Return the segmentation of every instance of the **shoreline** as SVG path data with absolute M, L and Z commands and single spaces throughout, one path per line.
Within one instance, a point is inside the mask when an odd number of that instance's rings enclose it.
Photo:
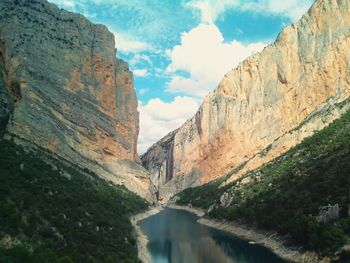
M 195 208 L 190 206 L 183 206 L 174 204 L 170 204 L 165 206 L 165 207 L 171 208 L 179 210 L 183 210 L 194 214 L 201 218 L 206 214 L 205 210 L 199 208 Z
M 151 263 L 151 258 L 147 248 L 148 239 L 142 231 L 140 227 L 137 223 L 140 221 L 158 213 L 165 207 L 179 210 L 183 210 L 197 215 L 199 218 L 197 222 L 206 226 L 227 232 L 235 236 L 257 245 L 262 246 L 270 250 L 270 251 L 288 262 L 305 263 L 330 263 L 331 261 L 329 257 L 319 258 L 315 252 L 307 251 L 303 252 L 296 248 L 296 249 L 289 247 L 285 245 L 285 240 L 273 232 L 267 232 L 249 227 L 233 222 L 204 218 L 205 210 L 188 206 L 183 206 L 172 204 L 161 206 L 152 208 L 143 213 L 133 216 L 131 221 L 136 233 L 137 239 L 138 258 L 145 263 Z
M 205 211 L 187 206 L 181 206 L 173 204 L 167 205 L 162 205 L 150 208 L 144 212 L 135 215 L 130 218 L 130 221 L 134 229 L 135 234 L 138 257 L 143 263 L 151 263 L 151 257 L 147 248 L 148 240 L 147 236 L 143 232 L 138 224 L 141 221 L 162 211 L 166 207 L 175 209 L 180 210 L 184 210 L 191 213 L 195 214 L 201 218 L 205 215 Z
M 253 243 L 253 245 L 258 245 L 264 247 L 268 249 L 273 253 L 282 259 L 288 262 L 305 263 L 329 263 L 332 261 L 328 258 L 321 258 L 314 252 L 308 251 L 302 252 L 298 249 L 291 248 L 285 245 L 285 240 L 276 233 L 272 232 L 266 232 L 249 227 L 233 222 L 221 221 L 213 219 L 209 219 L 201 217 L 197 222 L 204 225 L 220 230 L 227 232 L 233 235 Z
M 138 214 L 135 215 L 130 218 L 130 221 L 134 229 L 136 240 L 137 249 L 138 257 L 143 263 L 151 263 L 151 257 L 149 253 L 147 248 L 148 240 L 147 236 L 142 232 L 141 228 L 138 224 L 138 222 L 143 220 L 158 213 L 163 210 L 163 206 L 158 206 L 149 209 L 142 213 Z
M 172 205 L 174 204 L 166 206 L 172 208 L 187 211 L 195 214 L 200 217 L 197 221 L 198 223 L 220 230 L 227 232 L 248 242 L 254 242 L 254 244 L 259 245 L 268 249 L 273 253 L 280 257 L 288 262 L 305 263 L 329 263 L 332 261 L 328 258 L 322 258 L 318 257 L 316 253 L 308 251 L 302 252 L 298 249 L 294 249 L 285 245 L 285 241 L 276 233 L 259 230 L 239 224 L 234 222 L 228 221 L 223 221 L 214 219 L 204 218 L 205 210 L 189 206 Z

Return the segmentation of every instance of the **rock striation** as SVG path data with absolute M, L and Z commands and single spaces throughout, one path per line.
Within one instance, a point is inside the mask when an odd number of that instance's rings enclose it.
M 235 171 L 228 181 L 235 180 L 250 170 L 260 166 L 285 152 L 306 137 L 321 129 L 337 118 L 349 107 L 350 81 L 350 0 L 318 0 L 299 21 L 285 28 L 279 35 L 276 41 L 261 52 L 248 58 L 237 67 L 226 74 L 217 88 L 206 97 L 197 113 L 172 134 L 170 139 L 164 139 L 152 146 L 142 157 L 143 164 L 159 182 L 165 182 L 158 187 L 160 199 L 166 201 L 174 194 L 186 188 L 201 185 Z M 159 158 L 154 158 L 159 149 L 163 149 Z M 163 169 L 171 164 L 171 168 Z M 166 141 L 167 147 L 162 147 Z
M 137 153 L 138 121 L 137 100 L 133 86 L 133 76 L 126 62 L 116 58 L 114 37 L 105 26 L 93 24 L 81 15 L 62 10 L 44 0 L 1 0 L 0 8 L 0 130 L 6 133 L 6 137 L 11 138 L 17 142 L 39 146 L 81 167 L 86 168 L 115 183 L 122 184 L 151 201 L 153 197 L 148 172 L 137 163 L 139 159 Z
M 171 132 L 152 147 L 152 151 L 148 151 L 145 155 L 141 156 L 141 160 L 143 165 L 150 173 L 150 178 L 152 183 L 155 187 L 155 189 L 159 189 L 169 182 L 173 177 L 173 159 L 174 137 L 177 131 L 177 130 Z M 160 199 L 160 192 L 156 190 L 157 199 Z

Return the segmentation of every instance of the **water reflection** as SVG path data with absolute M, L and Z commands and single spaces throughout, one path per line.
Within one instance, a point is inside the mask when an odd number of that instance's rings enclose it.
M 153 263 L 209 263 L 213 262 L 218 263 L 259 263 L 263 262 L 276 263 L 284 262 L 266 249 L 255 245 L 251 245 L 246 241 L 234 237 L 224 232 L 207 227 L 196 222 L 198 217 L 185 211 L 166 208 L 161 212 L 140 222 L 140 226 L 149 239 L 148 249 L 151 255 Z

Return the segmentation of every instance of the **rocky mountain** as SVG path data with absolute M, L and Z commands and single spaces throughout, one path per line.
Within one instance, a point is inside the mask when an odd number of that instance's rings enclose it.
M 175 132 L 151 147 L 142 157 L 143 164 L 152 174 L 153 182 L 159 182 L 158 188 L 159 198 L 165 201 L 174 194 L 186 188 L 201 185 L 228 174 L 236 173 L 226 183 L 236 180 L 247 172 L 256 168 L 282 154 L 306 137 L 323 128 L 340 116 L 350 107 L 346 100 L 350 94 L 350 0 L 318 0 L 299 21 L 285 28 L 279 35 L 276 41 L 261 52 L 248 58 L 237 67 L 226 74 L 217 88 L 206 97 L 196 115 L 185 123 Z
M 225 220 L 223 224 L 230 222 L 229 224 L 242 226 L 251 233 L 263 233 L 265 240 L 260 237 L 256 241 L 262 244 L 271 238 L 294 251 L 290 253 L 283 249 L 278 251 L 274 245 L 269 247 L 291 262 L 349 262 L 350 258 L 349 238 L 350 234 L 350 176 L 350 110 L 348 109 L 342 116 L 320 131 L 305 139 L 282 155 L 263 165 L 246 173 L 237 180 L 227 183 L 230 177 L 223 177 L 204 185 L 187 189 L 177 194 L 173 199 L 179 204 L 205 209 L 207 216 L 221 220 Z M 347 103 L 340 103 L 337 107 L 346 107 Z M 245 237 L 254 240 L 253 236 Z
M 138 133 L 138 122 L 137 101 L 133 85 L 133 77 L 126 62 L 116 58 L 116 54 L 114 37 L 105 26 L 93 24 L 81 15 L 64 11 L 44 0 L 1 0 L 0 6 L 0 125 L 6 139 L 13 139 L 16 143 L 29 146 L 36 145 L 47 150 L 58 156 L 89 170 L 117 184 L 122 184 L 150 201 L 153 197 L 148 172 L 138 164 L 139 160 L 136 149 Z

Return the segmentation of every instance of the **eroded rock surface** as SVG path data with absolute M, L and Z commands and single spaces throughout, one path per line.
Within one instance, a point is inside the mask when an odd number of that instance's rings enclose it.
M 68 160 L 92 171 L 116 183 L 121 183 L 151 201 L 150 182 L 147 171 L 135 163 L 138 159 L 136 148 L 138 132 L 138 122 L 137 101 L 133 85 L 133 77 L 126 62 L 116 58 L 114 37 L 105 26 L 93 24 L 81 15 L 62 10 L 44 0 L 1 0 L 0 6 L 0 122 L 2 129 L 19 143 L 28 142 L 44 148 Z
M 159 141 L 159 142 L 152 146 L 152 150 L 148 151 L 146 154 L 141 156 L 141 160 L 143 165 L 150 173 L 150 178 L 152 182 L 156 189 L 160 189 L 166 184 L 173 179 L 173 158 L 174 138 L 176 131 L 170 133 Z M 158 190 L 156 193 L 158 199 L 162 198 Z
M 350 0 L 318 0 L 312 7 L 299 21 L 284 29 L 273 44 L 265 48 L 262 52 L 247 59 L 236 68 L 227 73 L 217 88 L 207 96 L 195 116 L 181 126 L 167 143 L 173 153 L 162 152 L 162 158 L 153 158 L 163 140 L 152 147 L 142 158 L 145 167 L 149 168 L 153 177 L 164 176 L 158 180 L 165 183 L 159 187 L 159 197 L 165 201 L 174 194 L 186 188 L 203 184 L 218 178 L 245 163 L 244 167 L 229 179 L 232 180 L 280 155 L 298 143 L 304 138 L 321 129 L 340 116 L 348 106 L 347 101 L 350 91 Z M 164 180 L 165 174 L 161 172 L 164 162 L 173 163 L 171 180 Z

